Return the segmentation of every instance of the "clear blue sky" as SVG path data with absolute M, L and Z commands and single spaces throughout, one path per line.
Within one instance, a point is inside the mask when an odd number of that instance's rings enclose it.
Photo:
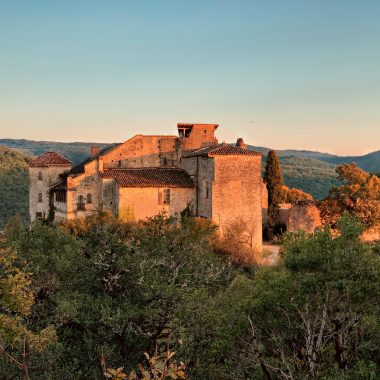
M 123 141 L 136 133 L 155 134 L 174 134 L 177 121 L 220 123 L 219 140 L 233 141 L 241 135 L 248 143 L 276 148 L 297 148 L 321 150 L 342 154 L 359 154 L 380 149 L 380 0 L 374 0 L 224 0 L 3 0 L 0 4 L 0 137 L 64 141 L 93 141 L 106 142 Z

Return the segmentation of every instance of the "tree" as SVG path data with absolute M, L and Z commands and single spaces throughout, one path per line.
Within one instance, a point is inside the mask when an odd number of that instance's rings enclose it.
M 283 199 L 283 190 L 282 192 L 283 181 L 278 156 L 274 150 L 270 150 L 268 154 L 265 170 L 264 176 L 264 180 L 266 184 L 268 192 L 268 222 L 269 226 L 273 227 L 276 219 L 277 213 L 279 206 Z
M 293 203 L 297 201 L 306 200 L 311 200 L 313 199 L 312 195 L 305 192 L 299 189 L 295 188 L 290 188 L 286 186 L 282 186 L 283 198 L 283 202 L 286 203 Z
M 48 344 L 55 340 L 55 332 L 52 327 L 48 327 L 42 330 L 38 333 L 31 331 L 28 327 L 26 321 L 30 316 L 32 307 L 34 303 L 34 297 L 31 287 L 31 273 L 20 270 L 14 265 L 17 258 L 16 253 L 7 247 L 5 240 L 1 238 L 0 243 L 0 358 L 5 359 L 5 363 L 0 363 L 0 367 L 15 366 L 18 370 L 22 372 L 25 380 L 30 380 L 30 365 L 29 360 L 30 356 L 33 352 L 38 353 L 42 352 Z
M 336 169 L 338 179 L 342 184 L 341 186 L 332 188 L 328 197 L 320 204 L 321 216 L 324 222 L 330 226 L 334 227 L 345 210 L 355 216 L 368 228 L 378 225 L 380 222 L 380 179 L 376 175 L 372 175 L 362 170 L 352 163 L 339 165 Z
M 380 352 L 377 342 L 380 335 L 379 313 L 380 309 L 380 258 L 371 251 L 369 247 L 360 242 L 359 237 L 363 227 L 354 219 L 345 213 L 338 223 L 340 237 L 333 239 L 328 228 L 311 236 L 301 234 L 289 235 L 284 244 L 284 257 L 283 264 L 275 268 L 268 268 L 260 270 L 255 278 L 251 316 L 251 332 L 247 337 L 246 363 L 261 373 L 265 379 L 304 379 L 308 378 L 341 379 L 375 379 L 379 370 L 378 359 Z

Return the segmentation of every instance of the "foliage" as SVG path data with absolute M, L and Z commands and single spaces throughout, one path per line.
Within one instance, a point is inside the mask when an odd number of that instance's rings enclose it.
M 338 179 L 342 184 L 341 186 L 332 188 L 327 199 L 321 203 L 320 207 L 321 211 L 321 215 L 325 223 L 334 226 L 344 211 L 356 216 L 367 228 L 380 224 L 380 179 L 376 176 L 363 171 L 354 164 L 344 164 L 337 167 L 336 171 Z
M 379 314 L 380 310 L 380 259 L 358 240 L 363 227 L 356 221 L 345 214 L 338 224 L 341 236 L 333 240 L 328 228 L 309 237 L 302 234 L 289 235 L 284 244 L 284 255 L 283 264 L 278 267 L 261 269 L 255 278 L 251 316 L 251 333 L 246 339 L 247 349 L 244 363 L 257 373 L 261 373 L 263 378 L 272 379 L 305 379 L 312 378 L 335 379 L 375 379 L 379 370 L 377 366 L 380 353 L 377 342 L 380 336 Z
M 123 368 L 113 369 L 106 369 L 104 373 L 107 379 L 116 380 L 154 380 L 177 379 L 187 379 L 184 363 L 177 363 L 173 358 L 176 353 L 169 351 L 159 355 L 150 357 L 147 353 L 144 354 L 148 362 L 148 366 L 140 365 L 139 372 L 133 370 L 128 374 L 125 373 Z
M 8 364 L 16 367 L 15 370 L 22 372 L 25 379 L 29 379 L 29 372 L 30 370 L 28 361 L 33 353 L 41 353 L 46 347 L 50 343 L 55 340 L 55 332 L 53 328 L 49 326 L 43 329 L 38 333 L 31 331 L 27 326 L 27 322 L 30 317 L 31 311 L 34 301 L 34 296 L 31 290 L 31 273 L 23 271 L 15 266 L 15 262 L 17 259 L 15 252 L 7 246 L 3 237 L 0 241 L 0 357 L 6 360 Z
M 37 222 L 26 232 L 14 221 L 7 230 L 7 249 L 13 256 L 11 265 L 19 273 L 33 273 L 25 290 L 34 297 L 25 316 L 16 313 L 27 330 L 36 334 L 48 326 L 54 326 L 57 336 L 42 352 L 28 352 L 27 359 L 30 380 L 81 379 L 128 378 L 163 378 L 165 368 L 178 378 L 185 375 L 190 379 L 214 380 L 249 379 L 375 379 L 379 371 L 380 307 L 380 259 L 377 246 L 366 246 L 358 240 L 363 227 L 346 215 L 339 221 L 340 237 L 333 239 L 328 229 L 309 236 L 298 234 L 285 236 L 282 260 L 278 266 L 260 269 L 228 258 L 213 251 L 216 241 L 215 228 L 209 221 L 185 217 L 171 218 L 161 215 L 139 224 L 123 223 L 104 213 L 93 218 L 70 221 L 57 227 Z M 0 354 L 0 374 L 6 374 L 5 380 L 21 378 L 19 368 Z M 16 306 L 23 299 L 9 297 Z M 22 359 L 23 349 L 14 351 Z M 145 360 L 143 352 L 154 353 Z M 173 360 L 173 351 L 181 361 Z
M 297 201 L 306 200 L 311 200 L 313 199 L 312 195 L 309 194 L 299 189 L 294 188 L 290 188 L 286 186 L 282 186 L 283 198 L 283 202 L 286 203 L 293 203 Z
M 287 157 L 280 157 L 281 168 L 285 185 L 291 188 L 296 188 L 312 195 L 316 199 L 324 199 L 328 194 L 331 187 L 339 185 L 339 182 L 336 178 L 335 170 L 336 166 L 316 159 L 305 157 L 285 156 Z
M 4 228 L 9 219 L 17 214 L 21 216 L 23 223 L 26 224 L 29 218 L 28 213 L 28 184 L 27 161 L 31 158 L 15 151 L 0 146 L 0 231 Z
M 275 221 L 280 203 L 282 203 L 283 197 L 282 189 L 283 183 L 279 160 L 277 155 L 274 150 L 270 150 L 268 154 L 264 175 L 264 179 L 268 192 L 268 224 L 273 228 Z

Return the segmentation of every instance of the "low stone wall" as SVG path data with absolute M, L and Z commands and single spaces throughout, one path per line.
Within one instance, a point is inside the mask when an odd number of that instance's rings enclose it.
M 299 201 L 293 204 L 289 212 L 289 216 L 287 224 L 287 232 L 295 232 L 301 230 L 307 233 L 314 233 L 316 229 L 321 227 L 322 225 L 320 216 L 320 212 L 314 201 L 310 200 L 306 201 Z

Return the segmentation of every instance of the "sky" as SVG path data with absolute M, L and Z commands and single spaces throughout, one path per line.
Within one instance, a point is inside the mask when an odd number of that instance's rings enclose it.
M 22 138 L 38 140 L 112 142 L 124 141 L 136 134 L 176 134 L 176 122 L 219 123 L 217 137 L 222 141 L 232 142 L 241 136 L 249 144 L 281 149 L 289 148 L 315 150 L 344 155 L 359 155 L 380 149 L 380 0 L 102 0 L 0 0 L 0 138 Z

